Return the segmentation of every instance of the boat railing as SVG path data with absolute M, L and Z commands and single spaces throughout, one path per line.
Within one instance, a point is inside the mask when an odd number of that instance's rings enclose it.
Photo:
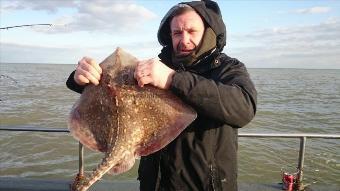
M 307 139 L 311 138 L 334 139 L 340 139 L 340 135 L 338 134 L 326 134 L 304 133 L 239 133 L 238 135 L 239 137 L 256 138 L 296 138 L 300 140 L 299 149 L 298 163 L 297 167 L 298 175 L 298 180 L 301 184 L 302 183 L 305 152 L 306 143 Z M 68 129 L 64 128 L 47 128 L 27 127 L 0 127 L 0 131 L 18 131 L 41 132 L 52 132 L 67 133 L 71 132 Z M 84 174 L 84 150 L 83 146 L 79 141 L 79 174 Z

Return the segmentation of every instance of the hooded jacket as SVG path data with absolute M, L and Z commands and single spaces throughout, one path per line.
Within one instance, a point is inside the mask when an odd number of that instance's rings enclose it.
M 198 118 L 173 141 L 163 149 L 153 154 L 141 158 L 139 169 L 140 191 L 159 190 L 214 190 L 237 191 L 237 163 L 238 129 L 244 126 L 252 120 L 255 115 L 257 95 L 255 88 L 243 63 L 222 53 L 223 48 L 226 44 L 226 29 L 217 3 L 207 0 L 182 3 L 190 6 L 199 14 L 204 21 L 216 34 L 216 49 L 202 56 L 189 67 L 185 67 L 171 63 L 171 54 L 172 48 L 170 34 L 171 13 L 179 4 L 172 8 L 166 15 L 161 22 L 158 34 L 158 39 L 163 48 L 159 57 L 163 63 L 176 70 L 170 89 L 179 97 L 194 108 L 198 114 Z

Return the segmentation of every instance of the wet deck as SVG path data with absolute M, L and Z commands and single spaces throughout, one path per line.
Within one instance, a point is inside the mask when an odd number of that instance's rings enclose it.
M 0 191 L 53 191 L 69 191 L 70 180 L 50 180 L 38 179 L 18 178 L 14 178 L 0 177 Z M 100 181 L 93 185 L 89 190 L 92 191 L 135 191 L 139 190 L 139 185 L 137 181 Z M 239 191 L 271 191 L 282 190 L 280 184 L 271 184 L 249 183 L 239 183 Z M 322 186 L 318 185 L 314 185 L 306 188 L 305 191 L 340 191 L 340 186 L 334 186 L 326 185 Z

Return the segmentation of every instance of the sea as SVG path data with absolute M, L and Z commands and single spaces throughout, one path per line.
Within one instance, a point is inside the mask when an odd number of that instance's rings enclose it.
M 295 133 L 340 134 L 340 70 L 298 69 L 257 69 L 249 68 L 249 72 L 258 92 L 258 105 L 256 117 L 247 125 L 239 130 L 240 133 Z M 67 128 L 68 116 L 72 106 L 80 95 L 67 89 L 65 83 L 70 73 L 75 69 L 76 65 L 58 64 L 14 64 L 2 63 L 0 67 L 0 127 L 9 127 Z M 0 177 L 21 177 L 47 179 L 73 179 L 78 169 L 78 142 L 68 133 L 24 132 L 0 131 Z M 252 138 L 240 137 L 238 152 L 238 178 L 239 182 L 260 183 L 281 183 L 281 171 L 296 172 L 299 152 L 299 138 Z M 307 138 L 306 145 L 303 180 L 305 184 L 336 185 L 340 186 L 340 139 Z M 104 154 L 85 149 L 85 170 L 90 171 L 95 168 Z M 103 179 L 110 180 L 137 180 L 138 159 L 135 166 L 127 172 L 116 176 L 105 175 Z

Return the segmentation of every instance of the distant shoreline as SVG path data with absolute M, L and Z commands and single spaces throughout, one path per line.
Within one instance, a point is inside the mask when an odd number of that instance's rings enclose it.
M 249 69 L 288 69 L 305 70 L 340 70 L 340 66 L 339 68 L 292 68 L 286 67 L 288 68 L 284 67 L 268 68 L 262 67 L 264 68 L 258 67 L 246 67 Z M 76 63 L 12 63 L 4 62 L 0 62 L 0 64 L 21 64 L 38 65 L 76 65 Z

